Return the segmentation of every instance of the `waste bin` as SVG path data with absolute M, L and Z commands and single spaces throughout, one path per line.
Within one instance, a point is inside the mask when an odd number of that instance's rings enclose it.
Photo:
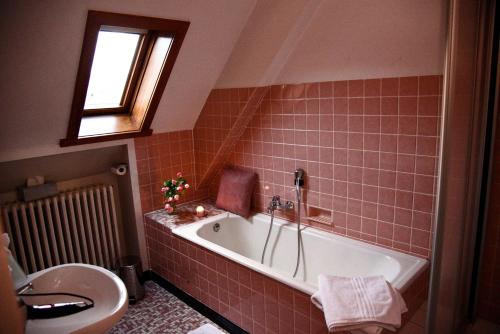
M 121 278 L 125 285 L 128 293 L 129 298 L 129 302 L 133 304 L 137 301 L 142 299 L 145 293 L 144 288 L 144 280 L 142 270 L 141 261 L 138 256 L 126 256 L 119 259 L 117 264 L 119 273 L 119 277 Z

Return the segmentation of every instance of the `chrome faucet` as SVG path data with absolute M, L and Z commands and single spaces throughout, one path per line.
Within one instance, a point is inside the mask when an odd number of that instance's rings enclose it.
M 281 204 L 280 196 L 278 195 L 274 195 L 269 203 L 268 207 L 267 209 L 269 213 L 274 212 L 274 210 L 279 209 L 285 210 L 294 208 L 294 203 L 291 201 L 287 201 L 283 204 L 282 202 Z

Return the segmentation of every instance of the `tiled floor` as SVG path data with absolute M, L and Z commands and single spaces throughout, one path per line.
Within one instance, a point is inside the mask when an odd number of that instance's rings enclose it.
M 125 315 L 108 334 L 135 333 L 153 333 L 184 334 L 191 330 L 195 329 L 204 324 L 210 323 L 217 327 L 215 324 L 152 281 L 145 282 L 146 293 L 145 298 L 134 305 L 130 305 L 128 310 Z

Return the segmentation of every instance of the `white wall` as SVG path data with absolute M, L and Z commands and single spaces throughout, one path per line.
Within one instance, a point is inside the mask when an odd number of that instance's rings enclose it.
M 294 1 L 291 9 L 316 2 L 317 6 L 313 14 L 297 26 L 290 23 L 284 25 L 279 22 L 288 22 L 280 15 L 290 15 L 287 20 L 298 22 L 304 13 L 290 10 L 280 12 L 278 21 L 274 15 L 258 16 L 263 22 L 259 22 L 251 16 L 248 24 L 243 31 L 239 41 L 217 83 L 217 87 L 243 87 L 261 84 L 310 82 L 336 80 L 372 78 L 443 73 L 446 26 L 446 0 L 311 0 L 307 1 Z M 289 31 L 271 34 L 261 27 L 273 26 L 274 22 Z M 285 54 L 285 61 L 274 62 L 269 53 L 276 55 Z M 274 0 L 273 7 L 287 6 L 287 0 Z M 297 39 L 292 43 L 283 43 L 283 35 L 291 39 Z M 265 0 L 259 0 L 255 10 L 265 6 Z M 264 77 L 269 73 L 277 71 L 278 75 Z M 273 46 L 265 51 L 259 47 Z M 249 25 L 254 22 L 259 24 Z
M 277 80 L 280 83 L 372 78 L 436 74 L 442 74 L 444 69 L 444 57 L 446 26 L 446 14 L 443 0 L 337 0 L 333 1 L 324 1 L 310 25 L 288 60 Z
M 223 71 L 216 84 L 217 88 L 224 88 L 257 86 L 265 75 L 269 67 L 273 60 L 278 54 L 284 42 L 307 5 L 312 0 L 259 0 L 256 5 Z
M 164 0 L 54 0 L 46 1 L 13 0 L 0 2 L 2 17 L 0 21 L 0 60 L 2 76 L 0 82 L 0 108 L 1 112 L 0 135 L 0 161 L 6 161 L 96 147 L 123 144 L 131 141 L 124 141 L 63 149 L 59 148 L 58 140 L 65 137 L 82 43 L 87 11 L 90 9 L 139 15 L 188 20 L 191 24 L 161 101 L 152 126 L 155 133 L 192 128 L 207 97 L 214 85 L 255 4 L 255 0 L 214 0 L 210 1 Z

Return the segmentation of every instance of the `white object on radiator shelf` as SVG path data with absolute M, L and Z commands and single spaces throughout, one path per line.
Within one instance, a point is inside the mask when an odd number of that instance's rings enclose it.
M 378 334 L 384 329 L 394 331 L 401 326 L 401 314 L 407 312 L 407 307 L 400 293 L 387 282 L 383 276 L 357 277 L 346 277 L 330 276 L 321 274 L 317 277 L 319 290 L 311 296 L 311 302 L 324 312 L 326 324 L 330 332 L 348 331 L 352 333 L 373 334 Z
M 45 176 L 33 176 L 26 179 L 26 186 L 18 188 L 19 195 L 21 200 L 25 202 L 37 200 L 56 195 L 58 193 L 58 189 L 56 183 L 52 182 L 45 182 Z
M 26 181 L 26 186 L 29 187 L 34 186 L 41 185 L 45 183 L 45 179 L 44 176 L 32 176 L 34 177 L 29 177 Z

